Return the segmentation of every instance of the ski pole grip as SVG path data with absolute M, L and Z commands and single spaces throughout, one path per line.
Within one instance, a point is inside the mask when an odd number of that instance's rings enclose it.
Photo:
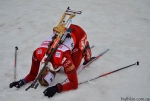
M 18 50 L 18 47 L 16 45 L 15 49 Z

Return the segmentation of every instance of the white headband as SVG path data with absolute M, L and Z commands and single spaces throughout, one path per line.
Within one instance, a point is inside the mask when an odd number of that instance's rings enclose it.
M 44 78 L 48 83 L 50 85 L 54 79 L 54 75 L 50 72 L 48 72 L 48 73 Z

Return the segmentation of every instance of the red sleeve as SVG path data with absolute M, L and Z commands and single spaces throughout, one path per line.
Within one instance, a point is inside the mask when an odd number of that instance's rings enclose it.
M 70 72 L 68 73 L 67 74 L 69 81 L 68 83 L 61 85 L 63 86 L 62 89 L 63 87 L 62 91 L 66 91 L 74 89 L 77 89 L 78 87 L 78 80 L 76 70 L 75 69 Z
M 66 91 L 74 89 L 77 89 L 78 87 L 78 81 L 76 69 L 74 65 L 70 56 L 72 56 L 70 54 L 65 52 L 63 56 L 64 57 L 66 58 L 65 63 L 64 61 L 63 65 L 65 72 L 67 75 L 69 82 L 65 84 L 61 85 L 63 86 L 62 89 L 63 87 L 62 91 Z
M 39 69 L 40 62 L 38 60 L 35 56 L 34 54 L 35 54 L 35 51 L 33 55 L 32 58 L 32 62 L 31 69 L 28 75 L 24 78 L 26 82 L 27 83 L 34 80 L 36 77 L 38 73 Z

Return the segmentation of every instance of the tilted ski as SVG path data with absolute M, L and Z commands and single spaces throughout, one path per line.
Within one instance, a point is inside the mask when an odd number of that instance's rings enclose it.
M 103 52 L 94 57 L 91 58 L 91 59 L 87 64 L 83 65 L 83 64 L 78 68 L 77 73 L 78 74 L 85 68 L 92 63 L 92 62 L 96 60 L 103 55 L 108 51 L 110 50 L 108 49 Z M 62 84 L 68 81 L 68 78 L 64 80 L 61 84 Z

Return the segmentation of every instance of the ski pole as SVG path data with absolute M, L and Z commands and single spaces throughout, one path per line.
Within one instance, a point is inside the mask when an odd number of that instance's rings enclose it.
M 117 69 L 113 71 L 106 73 L 91 79 L 81 82 L 77 85 L 80 85 L 86 83 L 89 81 L 92 81 L 101 77 L 111 74 L 124 69 L 130 67 L 134 65 L 139 65 L 139 64 L 138 60 L 136 63 L 129 65 L 125 67 L 123 67 L 119 69 Z
M 15 50 L 15 54 L 14 67 L 14 81 L 16 81 L 16 69 L 17 57 L 17 53 L 18 47 L 16 45 Z

